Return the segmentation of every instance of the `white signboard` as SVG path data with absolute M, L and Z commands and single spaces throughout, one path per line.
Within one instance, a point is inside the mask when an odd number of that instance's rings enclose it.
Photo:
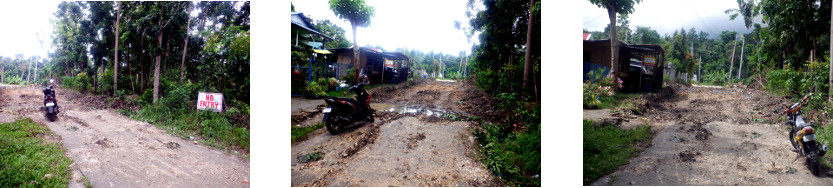
M 216 112 L 221 112 L 223 108 L 223 94 L 219 93 L 215 93 L 199 92 L 198 96 L 197 105 L 197 109 L 200 110 L 212 110 Z

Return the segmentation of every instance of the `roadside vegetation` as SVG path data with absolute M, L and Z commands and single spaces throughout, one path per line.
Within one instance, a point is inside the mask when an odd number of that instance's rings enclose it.
M 478 10 L 475 3 L 469 3 L 467 11 L 471 14 L 469 22 L 471 28 L 460 28 L 465 32 L 480 32 L 480 43 L 472 48 L 471 60 L 464 60 L 464 70 L 469 70 L 465 77 L 473 80 L 474 84 L 495 99 L 494 112 L 504 117 L 488 123 L 482 123 L 474 132 L 480 150 L 483 155 L 481 160 L 491 172 L 509 186 L 541 186 L 541 108 L 540 103 L 541 93 L 541 2 L 509 1 L 493 1 L 489 0 L 480 2 L 486 9 Z
M 305 138 L 307 134 L 316 130 L 324 126 L 324 124 L 322 123 L 317 123 L 310 127 L 297 127 L 293 126 L 291 129 L 291 142 L 293 143 L 300 140 Z
M 61 87 L 87 94 L 108 96 L 103 105 L 120 109 L 121 113 L 135 119 L 151 123 L 177 136 L 187 139 L 199 139 L 207 145 L 241 152 L 245 154 L 249 153 L 249 90 L 250 86 L 249 41 L 249 2 L 208 2 L 59 2 L 53 23 L 56 29 L 51 40 L 56 51 L 47 57 L 24 57 L 23 53 L 12 57 L 0 57 L 0 65 L 3 69 L 0 82 L 14 84 L 39 84 L 44 87 L 51 78 Z M 198 92 L 222 93 L 223 97 L 223 112 L 196 111 Z M 58 100 L 69 96 L 58 93 Z
M 147 93 L 134 101 L 140 108 L 136 111 L 127 108 L 119 110 L 122 114 L 141 121 L 145 121 L 184 139 L 188 140 L 194 138 L 202 137 L 202 142 L 210 146 L 238 151 L 248 154 L 250 147 L 249 116 L 249 107 L 246 103 L 232 99 L 225 102 L 226 110 L 218 112 L 198 110 L 193 106 L 197 101 L 193 94 L 208 86 L 188 83 L 172 89 L 167 92 L 164 98 L 156 103 L 152 103 L 152 97 Z
M 678 73 L 698 74 L 700 84 L 753 88 L 766 91 L 774 95 L 788 98 L 795 102 L 806 93 L 812 93 L 807 106 L 803 110 L 806 119 L 816 124 L 819 141 L 830 146 L 833 142 L 833 120 L 833 103 L 830 99 L 831 94 L 831 73 L 829 69 L 831 62 L 830 19 L 831 5 L 817 5 L 812 2 L 764 0 L 758 1 L 737 1 L 737 7 L 725 10 L 728 20 L 742 19 L 745 27 L 751 31 L 743 34 L 727 30 L 715 36 L 703 31 L 698 31 L 694 28 L 682 28 L 674 33 L 662 36 L 650 27 L 638 26 L 632 31 L 627 15 L 634 12 L 633 5 L 642 2 L 637 0 L 624 1 L 625 7 L 607 7 L 607 0 L 591 0 L 588 2 L 607 9 L 624 10 L 610 21 L 616 27 L 595 31 L 583 30 L 587 33 L 593 33 L 593 40 L 600 40 L 615 38 L 630 44 L 657 44 L 665 49 L 668 61 L 672 63 Z M 833 155 L 825 155 L 823 162 L 828 168 L 833 160 Z M 765 111 L 783 111 L 783 109 L 761 109 Z M 784 122 L 773 122 L 780 125 Z M 589 103 L 585 98 L 585 106 Z
M 71 170 L 69 166 L 72 162 L 70 158 L 64 155 L 65 151 L 59 143 L 49 143 L 42 138 L 54 134 L 46 126 L 38 124 L 27 118 L 9 123 L 0 123 L 0 178 L 0 185 L 11 187 L 66 187 L 71 177 Z
M 794 103 L 800 100 L 804 95 L 809 94 L 808 101 L 806 105 L 802 108 L 803 115 L 805 119 L 815 124 L 818 141 L 822 144 L 833 146 L 833 120 L 833 114 L 833 107 L 833 103 L 827 100 L 828 96 L 827 92 L 829 87 L 828 83 L 829 64 L 826 62 L 819 62 L 815 61 L 807 64 L 801 69 L 795 69 L 791 67 L 784 69 L 779 69 L 768 72 L 766 86 L 767 91 L 775 95 L 791 98 Z M 833 155 L 828 155 L 823 156 L 822 165 L 828 168 L 833 168 Z M 779 112 L 783 113 L 783 109 L 772 109 Z M 784 125 L 784 121 L 780 122 L 774 122 L 780 125 Z
M 615 171 L 620 166 L 627 164 L 630 158 L 638 155 L 642 148 L 637 147 L 638 143 L 645 145 L 651 143 L 652 135 L 648 126 L 642 126 L 631 129 L 622 129 L 614 125 L 606 125 L 585 119 L 583 123 L 583 181 L 584 185 L 588 185 L 600 178 Z
M 525 131 L 520 132 L 512 131 L 517 125 L 497 124 L 486 123 L 482 125 L 481 129 L 473 132 L 479 144 L 478 148 L 482 155 L 481 160 L 486 167 L 496 176 L 509 186 L 541 186 L 540 174 L 541 170 L 541 135 L 540 124 L 529 124 Z
M 588 78 L 583 85 L 583 107 L 586 109 L 606 109 L 619 107 L 627 104 L 626 100 L 641 96 L 643 94 L 637 93 L 616 93 L 614 90 L 622 87 L 622 83 L 621 79 L 615 78 L 615 79 L 610 75 L 604 75 L 588 73 L 586 76 Z M 601 68 L 596 71 L 601 72 Z

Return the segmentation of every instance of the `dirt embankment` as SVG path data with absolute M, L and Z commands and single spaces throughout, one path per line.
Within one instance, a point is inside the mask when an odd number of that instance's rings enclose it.
M 470 113 L 461 109 L 459 93 L 464 91 L 464 83 L 428 81 L 411 85 L 398 85 L 394 87 L 383 87 L 371 89 L 372 103 L 377 111 L 374 123 L 360 122 L 354 125 L 354 129 L 334 136 L 322 128 L 311 133 L 308 140 L 292 144 L 292 186 L 495 186 L 500 184 L 480 162 L 470 156 L 476 155 L 473 149 L 474 139 L 468 130 L 476 125 L 472 122 L 454 121 L 443 117 L 443 113 L 462 115 Z M 311 153 L 321 153 L 320 160 L 305 163 L 299 159 Z M 317 115 L 304 114 L 308 121 L 321 122 Z M 292 116 L 302 120 L 304 116 Z M 300 120 L 301 125 L 310 124 Z
M 790 103 L 782 98 L 770 96 L 763 92 L 752 89 L 692 86 L 671 86 L 661 92 L 649 94 L 633 100 L 632 107 L 613 110 L 610 117 L 604 120 L 626 128 L 641 125 L 651 126 L 655 134 L 652 144 L 639 155 L 613 173 L 596 181 L 591 185 L 833 185 L 833 179 L 824 172 L 819 178 L 810 174 L 804 159 L 794 152 L 787 139 L 788 131 L 778 119 L 781 115 L 775 111 Z M 822 169 L 826 172 L 831 169 Z
M 175 137 L 152 125 L 125 117 L 110 109 L 106 109 L 108 102 L 96 96 L 89 96 L 75 92 L 59 89 L 56 92 L 60 112 L 56 121 L 52 122 L 46 120 L 41 109 L 43 97 L 40 88 L 28 87 L 1 87 L 0 92 L 0 117 L 10 117 L 14 119 L 29 118 L 47 126 L 58 135 L 69 156 L 73 159 L 71 187 L 83 187 L 83 176 L 95 187 L 249 187 L 249 160 L 209 148 L 192 140 Z

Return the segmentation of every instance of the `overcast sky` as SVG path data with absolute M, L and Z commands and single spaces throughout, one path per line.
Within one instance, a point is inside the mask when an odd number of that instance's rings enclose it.
M 371 20 L 371 24 L 368 28 L 357 27 L 357 40 L 360 46 L 370 45 L 374 46 L 378 45 L 390 51 L 394 50 L 399 47 L 406 47 L 410 49 L 416 49 L 427 52 L 432 50 L 446 54 L 457 54 L 461 51 L 469 51 L 472 44 L 468 44 L 463 32 L 454 28 L 454 20 L 460 21 L 464 27 L 468 27 L 468 19 L 465 15 L 467 0 L 434 0 L 412 1 L 366 0 L 367 4 L 375 7 L 375 16 Z M 349 21 L 338 19 L 330 8 L 327 0 L 295 0 L 291 2 L 295 7 L 296 12 L 301 12 L 315 20 L 328 19 L 341 27 L 346 31 L 345 36 L 352 42 L 352 31 Z M 478 41 L 477 36 L 472 36 L 472 43 Z
M 715 38 L 719 36 L 720 32 L 725 30 L 736 31 L 740 33 L 748 33 L 752 31 L 745 28 L 742 17 L 739 17 L 733 21 L 729 20 L 728 15 L 724 13 L 725 10 L 738 7 L 736 0 L 702 0 L 698 1 L 682 0 L 645 0 L 635 6 L 633 13 L 629 15 L 630 24 L 630 28 L 634 29 L 638 26 L 648 26 L 655 30 L 662 36 L 666 34 L 670 35 L 684 27 L 687 32 L 692 27 L 696 29 L 698 33 L 701 31 L 709 32 L 711 38 Z M 582 17 L 583 28 L 592 31 L 603 31 L 605 26 L 609 24 L 609 19 L 606 10 L 598 7 L 587 1 L 582 1 L 583 12 Z
M 44 57 L 48 57 L 48 51 L 51 47 L 51 43 L 52 27 L 49 19 L 54 18 L 53 14 L 57 9 L 58 1 L 25 1 L 15 0 L 13 1 L 4 1 L 0 2 L 0 25 L 4 26 L 0 31 L 0 56 L 12 57 L 16 54 L 22 54 L 26 57 L 37 55 Z M 41 47 L 38 37 L 43 41 L 43 47 Z

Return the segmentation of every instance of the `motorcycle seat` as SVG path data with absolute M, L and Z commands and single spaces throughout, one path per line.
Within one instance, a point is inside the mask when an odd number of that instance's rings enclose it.
M 810 126 L 811 128 L 812 126 L 812 124 L 803 122 L 801 122 L 797 125 L 797 129 L 799 129 Z

